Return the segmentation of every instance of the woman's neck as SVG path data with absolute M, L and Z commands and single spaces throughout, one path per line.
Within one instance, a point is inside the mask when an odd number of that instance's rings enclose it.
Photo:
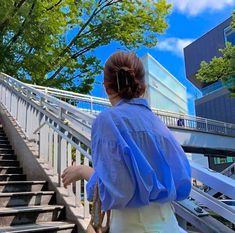
M 115 94 L 108 95 L 110 101 L 112 106 L 114 106 L 122 99 L 118 96 L 119 95 L 115 93 Z

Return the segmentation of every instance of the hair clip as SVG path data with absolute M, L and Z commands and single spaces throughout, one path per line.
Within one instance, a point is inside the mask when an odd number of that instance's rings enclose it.
M 120 86 L 119 81 L 118 72 L 116 72 L 116 76 L 118 89 L 118 92 L 120 92 Z

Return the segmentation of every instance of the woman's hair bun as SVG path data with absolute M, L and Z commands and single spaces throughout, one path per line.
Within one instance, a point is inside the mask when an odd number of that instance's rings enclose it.
M 139 97 L 144 93 L 145 89 L 145 83 L 144 76 L 145 74 L 143 65 L 141 61 L 135 54 L 131 53 L 120 52 L 116 52 L 108 59 L 105 65 L 104 70 L 104 82 L 107 92 L 112 91 L 117 92 L 120 97 L 125 99 L 129 99 Z

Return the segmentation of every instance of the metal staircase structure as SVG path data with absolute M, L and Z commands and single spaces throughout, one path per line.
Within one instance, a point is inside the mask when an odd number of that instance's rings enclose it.
M 81 180 L 75 184 L 70 186 L 68 190 L 63 190 L 61 182 L 61 174 L 64 169 L 72 164 L 81 164 L 91 165 L 91 147 L 90 136 L 92 123 L 98 113 L 110 105 L 107 100 L 90 96 L 80 95 L 75 93 L 62 91 L 55 89 L 39 87 L 25 84 L 11 77 L 1 73 L 0 76 L 0 106 L 1 112 L 7 116 L 2 124 L 19 128 L 20 134 L 29 145 L 33 145 L 35 157 L 46 164 L 52 169 L 54 178 L 53 183 L 57 188 L 58 196 L 62 193 L 62 195 L 68 202 L 64 205 L 72 206 L 73 210 L 77 210 L 76 217 L 78 220 L 79 232 L 84 231 L 85 227 L 89 220 L 89 205 L 85 188 L 86 182 Z M 194 226 L 199 232 L 212 233 L 228 233 L 235 232 L 223 222 L 219 221 L 208 212 L 196 206 L 198 202 L 202 203 L 211 211 L 218 216 L 222 216 L 229 224 L 235 224 L 235 210 L 199 189 L 200 188 L 193 188 L 189 199 L 181 202 L 174 203 L 175 208 L 181 227 L 188 231 L 186 223 L 187 222 Z M 219 150 L 229 151 L 229 153 L 234 153 L 235 149 L 235 126 L 231 124 L 190 116 L 184 116 L 185 124 L 182 128 L 176 125 L 180 116 L 175 113 L 164 112 L 159 110 L 153 109 L 162 119 L 171 130 L 178 130 L 176 136 L 180 133 L 185 134 L 198 133 L 203 136 L 208 137 L 216 137 L 221 144 Z M 191 162 L 192 174 L 195 179 L 232 199 L 235 199 L 235 180 L 210 170 L 201 167 L 197 164 Z M 13 149 L 20 151 L 21 146 L 17 142 L 13 142 Z M 218 145 L 211 144 L 209 150 L 218 150 Z M 192 144 L 186 145 L 190 140 L 180 144 L 187 149 L 188 146 L 192 147 Z M 29 169 L 26 171 L 26 175 L 35 173 Z M 11 118 L 11 124 L 7 123 L 7 118 Z M 69 218 L 67 208 L 66 208 L 65 216 Z M 14 137 L 10 138 L 14 141 Z

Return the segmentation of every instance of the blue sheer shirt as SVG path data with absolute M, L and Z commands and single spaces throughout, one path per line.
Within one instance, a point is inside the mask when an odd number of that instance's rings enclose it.
M 188 197 L 191 189 L 191 172 L 189 163 L 183 150 L 170 131 L 159 118 L 150 109 L 145 99 L 141 98 L 136 98 L 129 100 L 121 100 L 114 106 L 100 113 L 93 123 L 91 136 L 92 150 L 92 159 L 94 171 L 86 186 L 88 200 L 92 201 L 95 184 L 98 182 L 99 192 L 103 210 L 114 209 L 142 207 L 147 205 L 151 202 L 158 202 L 162 203 L 177 200 L 182 200 Z

